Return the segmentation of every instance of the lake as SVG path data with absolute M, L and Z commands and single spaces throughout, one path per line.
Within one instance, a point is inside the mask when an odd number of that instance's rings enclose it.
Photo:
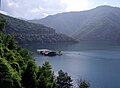
M 120 88 L 120 46 L 116 44 L 97 44 L 79 43 L 81 44 L 63 45 L 54 45 L 56 44 L 50 45 L 46 45 L 40 46 L 37 45 L 31 48 L 28 48 L 34 52 L 34 57 L 36 61 L 37 65 L 42 65 L 45 61 L 49 61 L 52 66 L 55 73 L 56 74 L 61 68 L 64 72 L 68 72 L 70 76 L 71 75 L 74 80 L 74 83 L 77 78 L 81 77 L 89 82 L 91 87 L 89 88 Z M 57 56 L 53 57 L 43 56 L 37 54 L 36 51 L 37 48 L 47 48 L 55 50 L 61 50 L 63 54 L 62 56 Z

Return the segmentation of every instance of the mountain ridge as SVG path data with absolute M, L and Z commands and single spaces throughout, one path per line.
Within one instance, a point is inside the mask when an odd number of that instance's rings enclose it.
M 35 20 L 29 22 L 38 23 L 40 23 L 46 25 L 55 29 L 59 33 L 64 33 L 71 36 L 76 39 L 82 40 L 93 41 L 119 41 L 120 37 L 120 25 L 119 27 L 120 22 L 120 18 L 119 13 L 120 15 L 120 9 L 119 7 L 115 7 L 103 5 L 104 6 L 99 6 L 90 10 L 83 11 L 77 12 L 73 12 L 63 13 L 51 16 L 49 16 L 40 20 L 35 21 Z M 116 37 L 113 37 L 114 36 Z
M 61 42 L 59 43 L 69 42 L 67 43 L 72 42 L 76 42 L 76 40 L 74 40 L 74 39 L 63 34 L 58 33 L 57 34 L 53 28 L 47 27 L 43 25 L 39 24 L 31 23 L 30 22 L 15 18 L 11 17 L 6 15 L 0 14 L 0 18 L 5 19 L 7 21 L 5 27 L 5 32 L 8 34 L 12 34 L 17 38 L 15 39 L 19 42 L 18 43 L 22 44 L 41 43 L 58 43 Z

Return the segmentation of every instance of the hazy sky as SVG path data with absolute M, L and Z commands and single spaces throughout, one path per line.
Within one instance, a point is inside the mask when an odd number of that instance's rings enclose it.
M 120 0 L 1 0 L 1 9 L 0 13 L 1 12 L 8 15 L 21 18 L 30 19 L 39 19 L 49 15 L 52 15 L 57 13 L 73 11 L 79 11 L 86 10 L 97 7 L 97 6 L 104 5 L 109 5 L 113 6 L 120 7 Z

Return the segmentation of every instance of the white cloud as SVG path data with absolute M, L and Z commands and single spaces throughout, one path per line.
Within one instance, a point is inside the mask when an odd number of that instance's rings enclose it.
M 87 1 L 89 0 L 62 0 L 62 2 L 67 4 L 67 8 L 66 11 L 80 11 L 88 9 L 89 2 Z
M 16 3 L 14 2 L 10 2 L 9 1 L 8 6 L 18 8 L 20 6 Z
M 41 11 L 41 7 L 40 9 L 36 8 L 34 9 L 33 9 L 29 12 L 34 13 L 42 12 Z
M 107 2 L 104 2 L 103 5 L 107 5 Z
M 80 11 L 85 10 L 96 7 L 96 6 L 103 5 L 112 5 L 117 6 L 115 5 L 119 6 L 119 3 L 116 3 L 120 0 L 114 0 L 116 1 L 110 0 L 1 0 L 2 2 L 2 11 L 6 12 L 9 15 L 22 18 L 29 19 L 36 19 L 40 18 L 39 19 L 44 17 L 48 15 L 52 15 L 57 13 L 72 11 Z
M 49 15 L 50 14 L 44 13 L 43 13 L 45 17 Z
M 38 16 L 39 18 L 40 16 L 45 17 L 49 15 L 47 13 L 50 11 L 47 9 L 39 8 L 35 8 L 29 11 L 31 15 L 32 14 L 34 17 L 36 14 L 36 18 Z M 38 15 L 39 13 L 39 16 Z
M 22 18 L 31 19 L 35 19 L 39 18 L 39 19 L 48 15 L 48 14 L 50 15 L 55 14 L 59 12 L 64 12 L 66 9 L 66 5 L 61 2 L 61 0 L 3 0 L 2 3 L 2 10 L 8 13 L 9 15 Z
M 111 7 L 111 4 L 107 2 L 105 2 L 101 5 L 110 5 Z M 114 5 L 113 4 L 113 6 L 114 6 Z
M 51 10 L 41 8 L 42 7 L 36 8 L 35 8 L 29 11 L 32 13 L 36 13 L 41 12 L 46 13 L 50 11 Z
M 8 15 L 6 12 L 2 11 L 0 11 L 0 13 L 5 14 L 3 15 Z

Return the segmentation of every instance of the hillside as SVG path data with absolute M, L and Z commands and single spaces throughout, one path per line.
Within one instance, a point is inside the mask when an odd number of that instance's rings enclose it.
M 16 40 L 20 43 L 24 44 L 37 43 L 58 43 L 71 42 L 75 42 L 77 41 L 63 34 L 60 34 L 56 33 L 54 29 L 49 27 L 44 26 L 40 24 L 29 23 L 29 22 L 15 18 L 1 14 L 0 13 L 0 18 L 2 18 L 6 19 L 5 31 L 8 34 L 13 34 L 16 38 Z
M 53 28 L 56 29 L 57 32 L 64 33 L 73 37 L 80 40 L 99 41 L 119 41 L 120 39 L 120 14 L 120 8 L 108 6 L 100 6 L 93 9 L 85 11 L 77 12 L 71 12 L 58 14 L 51 16 L 49 16 L 40 20 L 33 20 L 29 22 L 31 22 L 44 24 L 45 25 Z
M 53 15 L 51 15 L 45 18 L 38 20 L 30 20 L 29 22 L 42 24 L 55 29 L 57 33 L 63 33 L 71 36 L 73 34 L 73 30 L 75 30 L 76 31 L 82 22 L 83 20 L 84 22 L 85 16 L 83 11 L 82 15 L 80 11 L 80 13 L 78 12 L 67 12 L 69 13 L 64 13 Z
M 80 26 L 79 30 L 75 33 L 74 37 L 81 40 L 97 41 L 99 40 L 100 41 L 111 41 L 111 42 L 115 41 L 119 41 L 120 39 L 120 14 L 119 16 L 120 12 L 120 8 L 111 7 L 107 6 L 101 6 L 103 7 L 98 7 L 90 11 L 88 14 L 91 14 L 87 17 L 90 18 L 86 20 L 82 26 Z

